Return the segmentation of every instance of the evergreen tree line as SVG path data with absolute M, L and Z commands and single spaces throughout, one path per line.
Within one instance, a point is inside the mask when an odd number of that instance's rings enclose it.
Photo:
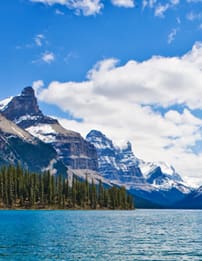
M 119 188 L 117 187 L 113 187 L 105 188 L 101 181 L 96 185 L 93 180 L 89 184 L 87 177 L 85 181 L 80 180 L 74 176 L 72 177 L 72 181 L 70 182 L 61 175 L 55 176 L 48 171 L 41 174 L 33 173 L 23 169 L 19 166 L 9 166 L 0 168 L 0 208 L 26 208 L 41 209 L 45 208 L 56 209 L 134 209 L 133 199 L 132 196 L 128 195 L 124 187 Z

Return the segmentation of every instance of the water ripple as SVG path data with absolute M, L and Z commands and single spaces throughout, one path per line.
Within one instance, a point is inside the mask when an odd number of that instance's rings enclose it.
M 202 211 L 163 210 L 139 210 L 135 211 L 0 211 L 0 260 L 14 260 L 27 261 L 48 260 L 46 261 L 57 260 L 81 260 L 86 261 L 90 260 L 111 261 L 153 260 L 158 261 L 171 260 L 169 261 L 198 260 L 202 260 Z

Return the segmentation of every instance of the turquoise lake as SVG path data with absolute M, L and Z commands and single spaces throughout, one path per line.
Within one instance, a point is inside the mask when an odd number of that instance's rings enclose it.
M 112 260 L 116 261 L 133 260 L 170 260 L 174 261 L 179 260 L 202 260 L 202 211 L 180 210 L 137 210 L 135 211 L 0 211 L 0 260 L 88 260 Z

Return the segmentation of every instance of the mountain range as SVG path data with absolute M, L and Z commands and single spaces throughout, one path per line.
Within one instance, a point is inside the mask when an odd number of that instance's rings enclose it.
M 69 178 L 74 174 L 83 179 L 87 176 L 90 180 L 93 179 L 97 183 L 101 180 L 107 186 L 125 186 L 128 192 L 134 196 L 137 207 L 169 207 L 202 208 L 201 199 L 202 199 L 201 186 L 197 191 L 187 185 L 173 167 L 163 162 L 145 162 L 144 160 L 137 158 L 133 152 L 130 141 L 121 148 L 115 145 L 108 137 L 98 130 L 91 130 L 87 135 L 85 140 L 79 133 L 69 130 L 61 126 L 57 119 L 44 115 L 40 109 L 34 91 L 32 87 L 27 87 L 22 90 L 21 94 L 6 99 L 0 102 L 0 165 L 16 164 L 20 163 L 24 167 L 32 171 L 41 172 L 45 170 L 50 170 L 53 175 L 61 173 Z
M 177 174 L 174 168 L 162 162 L 156 163 L 145 162 L 136 157 L 133 152 L 131 143 L 129 142 L 122 148 L 115 146 L 111 140 L 102 133 L 96 130 L 92 130 L 87 136 L 86 139 L 96 147 L 98 155 L 98 170 L 105 178 L 110 180 L 114 184 L 125 186 L 130 193 L 135 196 L 138 196 L 164 206 L 172 205 L 174 202 L 182 200 L 185 196 L 191 192 L 191 188 L 185 184 L 179 174 Z

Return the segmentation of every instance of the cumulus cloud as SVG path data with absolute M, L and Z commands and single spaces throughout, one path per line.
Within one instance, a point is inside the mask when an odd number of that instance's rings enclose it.
M 132 8 L 135 6 L 134 0 L 111 0 L 112 4 L 119 7 Z
M 55 56 L 54 53 L 50 52 L 46 52 L 42 54 L 41 60 L 46 63 L 50 64 L 51 63 L 55 60 Z
M 167 57 L 155 56 L 146 61 L 140 62 L 132 60 L 123 65 L 119 65 L 118 61 L 114 59 L 109 59 L 99 62 L 88 72 L 86 81 L 80 82 L 51 82 L 47 88 L 43 88 L 38 91 L 38 98 L 42 101 L 57 105 L 64 111 L 69 112 L 76 118 L 83 118 L 82 123 L 75 120 L 60 119 L 63 125 L 67 128 L 75 130 L 80 132 L 84 135 L 92 129 L 97 129 L 102 131 L 118 143 L 123 139 L 127 139 L 132 141 L 136 153 L 139 157 L 149 161 L 156 161 L 161 160 L 167 161 L 175 166 L 178 171 L 187 179 L 195 183 L 202 183 L 202 178 L 200 177 L 202 170 L 201 162 L 202 158 L 202 152 L 195 154 L 191 149 L 197 142 L 202 140 L 202 120 L 192 114 L 192 109 L 202 109 L 202 43 L 196 43 L 193 47 L 191 51 L 181 57 Z M 179 112 L 170 106 L 180 105 L 183 109 Z M 162 113 L 162 108 L 165 108 L 166 113 Z
M 82 13 L 83 15 L 87 16 L 99 14 L 101 10 L 103 7 L 103 5 L 100 0 L 29 0 L 32 2 L 41 3 L 52 6 L 52 5 L 59 4 L 71 9 L 75 10 L 76 14 L 78 15 Z
M 36 80 L 38 81 L 34 81 L 32 85 L 32 86 L 35 91 L 36 95 L 37 95 L 41 88 L 44 87 L 44 82 L 41 80 Z

